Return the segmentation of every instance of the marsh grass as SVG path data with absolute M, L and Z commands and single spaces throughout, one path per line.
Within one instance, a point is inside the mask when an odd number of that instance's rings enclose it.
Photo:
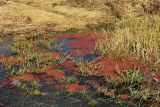
M 72 77 L 68 77 L 66 78 L 65 78 L 64 82 L 67 84 L 71 84 L 76 82 L 78 80 L 76 78 Z
M 127 86 L 132 85 L 134 87 L 136 85 L 146 84 L 147 82 L 148 80 L 148 82 L 152 80 L 151 77 L 151 76 L 144 75 L 144 74 L 137 70 L 125 70 L 121 71 L 123 73 L 120 74 L 120 78 L 117 79 L 117 80 L 113 78 L 108 79 L 109 82 L 117 86 L 119 85 L 120 86 Z
M 36 45 L 37 43 L 37 47 L 38 46 L 47 50 L 52 50 L 56 44 L 57 43 L 53 40 L 54 41 L 46 40 L 40 40 L 42 41 L 37 41 Z
M 12 86 L 13 85 L 17 87 L 21 90 L 26 92 L 27 93 L 31 95 L 43 95 L 41 96 L 47 95 L 47 93 L 40 91 L 36 88 L 38 86 L 39 88 L 38 84 L 39 86 L 39 83 L 35 81 L 30 81 L 32 86 L 33 87 L 29 87 L 26 83 L 16 80 L 12 82 Z
M 155 70 L 152 72 L 159 72 L 160 54 L 160 44 L 159 46 L 160 40 L 160 21 L 159 12 L 160 6 L 159 1 L 155 0 L 134 0 L 130 1 L 130 0 L 126 1 L 120 0 L 114 0 L 109 2 L 108 3 L 108 0 L 106 5 L 110 6 L 112 10 L 112 12 L 116 17 L 115 22 L 112 22 L 110 25 L 102 24 L 99 27 L 99 29 L 102 29 L 103 33 L 104 33 L 102 39 L 98 40 L 97 45 L 96 43 L 97 53 L 102 56 L 106 56 L 108 55 L 113 57 L 111 58 L 120 59 L 130 59 L 139 60 L 146 64 L 150 64 L 148 65 Z M 136 101 L 151 103 L 158 102 L 159 104 L 160 100 L 159 83 L 155 82 L 153 79 L 153 77 L 145 75 L 139 71 L 135 70 L 127 70 L 123 72 L 117 72 L 120 76 L 120 78 L 107 79 L 109 83 L 110 83 L 114 86 L 113 89 L 121 89 L 123 94 L 125 89 L 126 90 L 128 91 L 126 92 L 129 96 L 129 100 Z
M 151 103 L 156 102 L 158 102 L 159 104 L 160 100 L 160 93 L 159 88 L 160 90 L 159 83 L 157 83 L 153 80 L 151 76 L 147 75 L 145 75 L 139 71 L 133 70 L 125 70 L 121 75 L 122 78 L 115 80 L 117 79 L 109 79 L 108 82 L 112 84 L 115 88 L 115 90 L 118 86 L 119 87 L 118 89 L 128 90 L 126 92 L 126 94 L 130 95 L 129 96 L 129 100 Z
M 91 62 L 80 60 L 78 63 L 77 61 L 75 65 L 80 67 L 80 72 L 85 75 L 92 75 L 102 72 L 104 69 L 104 65 L 100 63 L 96 63 L 95 61 Z
M 13 42 L 10 48 L 11 51 L 13 56 L 12 57 L 17 59 L 13 59 L 18 61 L 15 61 L 9 60 L 3 63 L 3 65 L 4 69 L 8 70 L 13 75 L 22 75 L 28 72 L 44 72 L 46 67 L 47 70 L 47 67 L 54 64 L 56 59 L 53 58 L 52 55 L 48 54 L 44 52 L 43 52 L 37 48 L 36 44 L 38 40 L 35 41 L 34 38 L 36 37 L 30 38 L 28 40 L 28 36 L 22 35 L 24 36 L 18 37 L 16 36 L 14 37 L 12 42 Z M 52 45 L 54 48 L 54 44 L 52 44 L 52 38 L 50 42 L 47 38 L 47 40 L 44 39 L 44 42 L 41 43 L 40 48 L 43 49 L 51 49 Z M 20 59 L 20 68 L 18 67 L 17 69 L 17 64 Z M 43 69 L 43 71 L 39 71 L 42 67 Z
M 115 27 L 114 34 L 109 38 L 107 35 L 105 40 L 102 40 L 97 43 L 97 48 L 98 52 L 102 55 L 107 55 L 105 54 L 113 55 L 126 58 L 129 56 L 132 56 L 132 58 L 142 60 L 145 62 L 155 63 L 159 63 L 160 59 L 160 44 L 159 46 L 160 40 L 159 36 L 160 34 L 160 17 L 158 16 L 148 16 L 139 18 L 131 19 L 124 19 L 116 22 Z

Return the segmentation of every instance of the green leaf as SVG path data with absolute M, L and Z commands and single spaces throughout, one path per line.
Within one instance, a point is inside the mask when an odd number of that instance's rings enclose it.
M 47 93 L 42 92 L 36 89 L 34 90 L 32 91 L 34 92 L 30 92 L 34 95 L 47 95 Z

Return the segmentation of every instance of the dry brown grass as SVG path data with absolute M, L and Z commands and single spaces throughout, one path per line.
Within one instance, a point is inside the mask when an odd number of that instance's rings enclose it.
M 95 24 L 106 22 L 106 20 L 110 20 L 111 19 L 110 15 L 105 14 L 107 13 L 102 9 L 103 10 L 96 9 L 96 8 L 91 11 L 85 8 L 77 7 L 73 7 L 67 4 L 63 4 L 61 0 L 10 0 L 7 2 L 8 1 L 4 2 L 7 4 L 0 6 L 0 30 L 1 34 L 7 33 L 20 32 L 28 31 L 29 33 L 33 28 L 33 30 L 38 29 L 48 30 L 49 29 L 57 31 L 63 31 L 67 30 L 71 28 L 85 28 L 86 25 Z
M 110 0 L 106 0 L 106 5 L 110 7 L 112 11 L 112 13 L 119 19 L 114 22 L 112 31 L 109 32 L 109 34 L 105 32 L 107 36 L 105 38 L 107 39 L 98 42 L 97 45 L 97 50 L 103 55 L 109 54 L 117 58 L 131 58 L 143 60 L 144 62 L 148 62 L 156 64 L 160 62 L 160 45 L 159 47 L 160 39 L 159 37 L 160 33 L 160 29 L 159 31 L 160 25 L 160 16 L 159 12 L 160 8 L 160 1 L 158 0 Z
M 160 4 L 158 0 L 104 0 L 6 0 L 1 2 L 0 9 L 0 36 L 4 35 L 5 34 L 11 34 L 16 32 L 20 33 L 27 32 L 37 31 L 39 32 L 45 30 L 64 31 L 73 28 L 83 29 L 84 28 L 88 25 L 97 25 L 100 23 L 104 23 L 102 24 L 114 22 L 113 21 L 118 18 L 120 19 L 127 18 L 134 18 L 148 14 L 158 14 L 159 10 L 159 4 Z
M 159 14 L 160 6 L 160 1 L 158 0 L 106 0 L 106 5 L 110 7 L 114 15 L 118 17 L 119 18 L 133 18 L 141 16 L 148 14 Z
M 144 61 L 145 62 L 149 62 L 153 64 L 158 64 L 160 61 L 160 44 L 159 46 L 160 40 L 160 36 L 159 38 L 160 32 L 160 17 L 158 16 L 144 16 L 144 17 L 132 19 L 124 19 L 120 21 L 118 21 L 115 25 L 115 30 L 113 35 L 112 35 L 109 40 L 107 36 L 106 39 L 107 40 L 103 40 L 97 43 L 97 48 L 99 52 L 103 55 L 110 54 L 110 55 L 114 55 L 118 57 L 129 58 L 139 59 Z
M 105 4 L 104 5 L 105 1 L 106 0 L 66 0 L 62 3 L 65 4 L 65 3 L 75 7 L 84 7 L 89 9 L 98 8 L 103 8 Z

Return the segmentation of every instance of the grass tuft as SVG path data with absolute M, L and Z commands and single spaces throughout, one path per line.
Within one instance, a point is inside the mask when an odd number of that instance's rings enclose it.
M 119 57 L 123 57 L 127 58 L 128 56 L 132 56 L 132 58 L 143 60 L 144 62 L 159 63 L 160 61 L 160 44 L 159 46 L 160 40 L 160 36 L 159 38 L 160 32 L 160 17 L 158 16 L 148 16 L 139 18 L 131 19 L 124 19 L 117 22 L 116 22 L 115 26 L 115 30 L 113 35 L 109 38 L 108 35 L 105 40 L 101 40 L 101 41 L 97 43 L 97 49 L 100 54 L 105 55 L 107 54 L 112 55 L 112 54 L 117 56 Z

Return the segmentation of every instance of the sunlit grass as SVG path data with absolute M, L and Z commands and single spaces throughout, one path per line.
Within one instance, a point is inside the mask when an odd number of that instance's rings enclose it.
M 103 64 L 94 62 L 95 61 L 91 62 L 85 61 L 81 60 L 81 61 L 76 62 L 76 66 L 79 66 L 80 68 L 80 72 L 84 75 L 96 75 L 98 73 L 102 72 L 104 69 L 104 65 Z
M 132 56 L 132 58 L 139 59 L 140 59 L 146 62 L 159 63 L 160 59 L 160 44 L 159 46 L 160 40 L 160 17 L 158 16 L 147 16 L 145 17 L 137 18 L 129 20 L 130 19 L 125 19 L 118 21 L 117 22 L 115 25 L 115 30 L 113 35 L 108 39 L 108 35 L 106 38 L 106 40 L 103 40 L 97 43 L 97 50 L 103 55 L 107 54 L 111 55 L 122 56 L 126 58 L 129 56 Z

